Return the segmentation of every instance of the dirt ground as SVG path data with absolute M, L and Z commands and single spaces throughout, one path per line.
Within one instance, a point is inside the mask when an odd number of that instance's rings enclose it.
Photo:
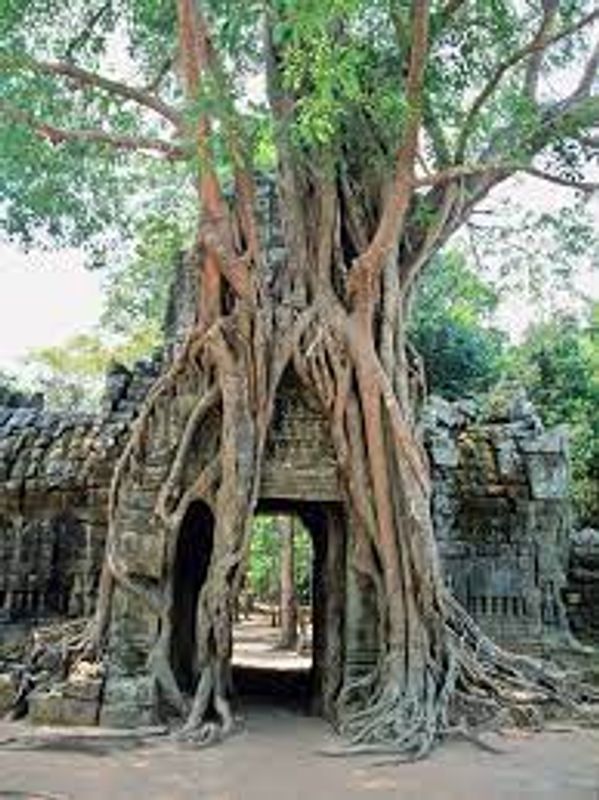
M 516 731 L 486 739 L 504 752 L 497 754 L 486 752 L 466 741 L 448 741 L 427 760 L 413 765 L 375 766 L 373 757 L 331 758 L 321 752 L 338 744 L 323 720 L 307 716 L 302 710 L 310 656 L 276 651 L 277 632 L 264 624 L 264 620 L 249 620 L 237 629 L 235 650 L 236 684 L 242 693 L 244 723 L 230 740 L 204 751 L 163 736 L 140 738 L 136 733 L 96 729 L 35 728 L 23 723 L 0 723 L 0 799 L 27 800 L 249 800 L 512 800 L 520 798 L 544 800 L 599 800 L 599 730 L 583 729 L 562 723 L 554 730 L 528 735 Z
M 273 707 L 258 706 L 249 710 L 244 730 L 221 745 L 203 751 L 163 738 L 139 742 L 121 733 L 94 730 L 34 729 L 20 723 L 0 723 L 0 797 L 35 800 L 131 800 L 200 800 L 321 800 L 392 800 L 512 800 L 518 798 L 537 798 L 547 800 L 599 800 L 599 731 L 576 730 L 497 738 L 495 742 L 506 751 L 498 755 L 481 751 L 467 742 L 449 742 L 438 749 L 428 760 L 414 764 L 381 767 L 373 766 L 373 758 L 333 759 L 318 752 L 332 743 L 325 722 Z
M 312 658 L 309 636 L 306 640 L 306 646 L 301 652 L 293 651 L 281 651 L 277 646 L 281 634 L 280 629 L 270 626 L 268 616 L 261 614 L 254 614 L 248 619 L 242 620 L 234 626 L 234 634 L 233 664 L 259 668 L 268 668 L 282 670 L 310 669 Z

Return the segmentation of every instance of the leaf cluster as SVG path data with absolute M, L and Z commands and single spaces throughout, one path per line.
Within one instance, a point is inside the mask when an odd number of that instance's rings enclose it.
M 251 545 L 247 576 L 247 585 L 258 599 L 268 602 L 278 602 L 280 589 L 281 553 L 281 538 L 277 529 L 276 518 L 270 515 L 260 514 L 253 519 Z M 293 539 L 294 553 L 294 583 L 300 603 L 310 602 L 311 582 L 312 546 L 309 534 L 295 518 Z
M 522 344 L 511 351 L 507 362 L 505 380 L 523 385 L 545 423 L 550 426 L 565 424 L 569 430 L 572 465 L 573 493 L 576 510 L 581 524 L 597 525 L 599 521 L 599 398 L 599 304 L 593 304 L 581 319 L 565 313 L 557 315 L 552 319 L 533 326 Z
M 491 325 L 491 316 L 498 303 L 499 297 L 493 287 L 478 276 L 468 264 L 463 253 L 457 250 L 449 250 L 436 257 L 423 278 L 416 294 L 409 330 L 409 337 L 424 361 L 429 391 L 452 400 L 481 393 L 489 389 L 499 378 L 505 336 Z

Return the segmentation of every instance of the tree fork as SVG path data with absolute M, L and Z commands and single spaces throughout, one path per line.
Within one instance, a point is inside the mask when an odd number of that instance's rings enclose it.
M 201 167 L 196 182 L 199 213 L 197 239 L 199 299 L 196 328 L 172 367 L 151 391 L 116 468 L 110 492 L 109 527 L 97 619 L 97 641 L 103 644 L 115 582 L 154 608 L 163 625 L 150 665 L 169 702 L 187 716 L 180 734 L 208 745 L 230 732 L 233 723 L 228 701 L 233 605 L 248 554 L 252 518 L 258 498 L 266 439 L 280 382 L 287 367 L 293 368 L 306 389 L 317 398 L 328 426 L 338 466 L 344 507 L 353 529 L 354 566 L 372 581 L 378 612 L 378 660 L 368 676 L 348 677 L 338 696 L 339 724 L 350 742 L 344 752 L 392 753 L 397 759 L 423 757 L 453 726 L 455 710 L 520 713 L 532 703 L 549 699 L 576 706 L 583 693 L 570 693 L 550 669 L 495 647 L 444 588 L 429 510 L 430 481 L 424 452 L 416 436 L 410 398 L 405 318 L 412 286 L 426 261 L 461 221 L 473 196 L 483 196 L 502 177 L 483 163 L 485 174 L 473 173 L 464 164 L 450 165 L 436 175 L 416 178 L 429 33 L 427 0 L 412 0 L 405 125 L 393 157 L 392 178 L 359 198 L 353 187 L 368 184 L 368 164 L 359 160 L 331 166 L 330 152 L 321 152 L 322 180 L 316 179 L 314 166 L 296 156 L 289 132 L 295 101 L 280 73 L 280 61 L 269 30 L 266 47 L 270 104 L 276 121 L 286 260 L 276 276 L 268 275 L 259 243 L 252 178 L 234 127 L 226 131 L 239 207 L 233 213 L 224 200 L 215 165 L 211 137 L 215 122 L 204 109 L 189 127 Z M 184 375 L 198 388 L 197 403 L 189 412 L 157 500 L 156 511 L 166 529 L 176 533 L 192 500 L 202 498 L 214 514 L 214 548 L 197 604 L 197 683 L 189 709 L 168 664 L 170 587 L 161 594 L 127 574 L 114 552 L 118 509 L 126 479 L 144 459 L 144 447 L 159 403 Z M 179 39 L 184 91 L 192 108 L 200 96 L 203 80 L 222 73 L 199 2 L 178 0 Z M 188 486 L 180 486 L 195 432 L 218 406 L 216 451 Z M 410 212 L 420 201 L 414 190 L 427 184 L 436 219 L 427 227 L 411 223 Z M 472 180 L 467 201 L 462 186 Z

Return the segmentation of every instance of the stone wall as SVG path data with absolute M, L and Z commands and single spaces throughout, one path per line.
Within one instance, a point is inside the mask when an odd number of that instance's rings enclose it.
M 589 528 L 574 532 L 570 542 L 567 579 L 567 589 L 565 595 L 568 611 L 573 633 L 582 640 L 599 643 L 599 531 Z
M 561 594 L 565 585 L 570 521 L 568 490 L 568 454 L 566 433 L 560 429 L 545 431 L 530 405 L 520 396 L 504 411 L 477 422 L 475 408 L 468 402 L 448 403 L 436 398 L 430 399 L 425 418 L 427 447 L 431 459 L 434 490 L 432 504 L 434 524 L 448 584 L 479 624 L 496 640 L 516 645 L 536 643 L 565 636 L 568 628 Z
M 481 419 L 472 404 L 431 398 L 422 419 L 433 475 L 432 514 L 447 582 L 480 625 L 494 638 L 521 649 L 567 640 L 568 628 L 561 595 L 566 597 L 578 633 L 599 637 L 594 612 L 599 606 L 599 544 L 589 534 L 575 538 L 570 558 L 570 587 L 565 591 L 569 531 L 567 438 L 562 430 L 544 431 L 532 409 L 519 397 L 507 411 Z M 131 424 L 161 364 L 157 362 L 140 364 L 133 372 L 117 366 L 109 374 L 102 412 L 97 416 L 50 414 L 38 405 L 0 409 L 0 599 L 4 623 L 34 623 L 91 613 L 94 605 L 105 540 L 107 499 L 112 471 Z M 330 510 L 348 541 L 346 562 L 334 561 L 340 571 L 329 598 L 339 613 L 339 626 L 343 626 L 344 669 L 354 674 L 368 668 L 376 656 L 376 608 L 372 588 L 355 573 L 351 556 L 351 532 L 337 513 L 341 497 L 325 426 L 316 408 L 291 375 L 284 379 L 268 444 L 260 500 L 263 508 L 320 514 Z M 67 683 L 56 695 L 32 697 L 32 716 L 44 720 L 58 708 L 60 720 L 72 706 L 82 720 L 99 719 L 105 724 L 138 724 L 154 720 L 155 697 L 146 664 L 159 630 L 159 621 L 134 595 L 118 591 L 113 601 L 108 674 L 101 713 L 97 707 L 98 679 L 92 681 L 95 698 L 80 697 L 81 687 Z M 178 387 L 155 424 L 141 473 L 134 476 L 119 507 L 120 536 L 117 556 L 131 574 L 155 584 L 163 573 L 164 540 L 153 518 L 154 503 L 178 440 L 180 425 L 195 397 L 193 386 Z M 336 673 L 340 646 L 320 650 L 320 674 Z M 198 442 L 197 457 L 210 446 L 210 426 L 206 426 L 206 439 Z M 194 455 L 186 468 L 187 481 L 199 472 Z M 326 707 L 330 687 L 323 691 L 321 702 Z
M 482 417 L 470 402 L 447 403 L 432 397 L 421 418 L 433 476 L 433 520 L 447 582 L 480 625 L 495 639 L 522 648 L 567 638 L 568 626 L 562 598 L 566 599 L 577 632 L 599 639 L 599 545 L 588 537 L 575 539 L 569 566 L 570 587 L 565 591 L 570 525 L 568 495 L 568 452 L 563 430 L 545 431 L 524 397 L 517 397 L 505 410 Z M 161 366 L 161 357 L 130 370 L 116 366 L 109 372 L 102 409 L 96 416 L 48 413 L 40 401 L 0 393 L 0 624 L 0 636 L 13 625 L 88 615 L 94 608 L 106 534 L 108 493 L 113 469 L 138 410 Z M 351 532 L 342 516 L 336 463 L 321 413 L 291 373 L 283 379 L 267 444 L 260 496 L 263 508 L 281 508 L 310 517 L 327 589 L 315 606 L 315 617 L 329 620 L 319 630 L 333 631 L 329 616 L 337 619 L 337 633 L 319 646 L 314 659 L 322 690 L 322 706 L 327 707 L 342 669 L 361 672 L 376 659 L 376 608 L 372 586 L 354 571 L 351 555 Z M 155 708 L 154 688 L 146 663 L 161 629 L 159 619 L 132 593 L 117 590 L 113 599 L 108 678 L 71 682 L 47 703 L 32 703 L 32 713 L 42 720 L 47 710 L 55 721 L 66 715 L 112 724 L 151 723 Z M 175 547 L 152 513 L 198 388 L 182 382 L 164 400 L 154 419 L 142 466 L 129 475 L 118 508 L 116 556 L 130 574 L 154 587 L 161 583 L 169 548 Z M 166 323 L 166 361 L 180 348 L 196 309 L 194 262 L 182 256 L 177 266 Z M 258 204 L 273 296 L 278 296 L 279 266 L 285 258 L 274 184 L 265 180 L 258 185 Z M 203 425 L 181 479 L 187 486 L 195 481 L 215 444 L 215 426 Z M 417 358 L 412 360 L 414 399 L 419 387 Z M 100 684 L 104 695 L 101 715 L 98 706 Z M 167 534 L 176 540 L 179 528 Z
M 26 405 L 0 405 L 0 619 L 5 622 L 36 621 L 89 614 L 93 610 L 104 548 L 108 491 L 113 467 L 127 430 L 158 368 L 158 363 L 141 363 L 134 372 L 116 366 L 108 375 L 102 411 L 97 415 L 46 412 L 38 397 L 32 404 L 19 397 Z
M 431 460 L 434 488 L 432 504 L 434 523 L 448 582 L 469 611 L 493 637 L 510 642 L 527 641 L 563 629 L 564 615 L 561 597 L 566 578 L 569 524 L 567 444 L 563 430 L 545 432 L 528 404 L 516 401 L 506 413 L 477 423 L 475 409 L 466 402 L 451 404 L 432 398 L 424 415 L 425 439 Z M 91 613 L 94 603 L 105 538 L 107 498 L 111 473 L 126 432 L 160 364 L 156 362 L 140 364 L 133 372 L 117 366 L 109 373 L 102 411 L 97 417 L 49 413 L 38 406 L 0 407 L 0 610 L 4 621 L 34 620 Z M 280 396 L 268 447 L 261 495 L 265 499 L 281 497 L 305 501 L 335 502 L 339 500 L 334 461 L 318 412 L 290 378 Z M 572 609 L 593 594 L 595 575 L 583 571 L 581 542 L 572 554 L 572 590 L 566 594 Z M 141 516 L 152 513 L 139 496 L 130 512 L 135 528 Z M 164 453 L 158 448 L 153 468 L 160 479 Z M 136 560 L 146 557 L 136 538 Z M 582 613 L 577 627 L 588 625 Z

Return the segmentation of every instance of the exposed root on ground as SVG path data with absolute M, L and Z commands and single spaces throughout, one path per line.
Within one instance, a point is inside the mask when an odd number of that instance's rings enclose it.
M 337 754 L 389 755 L 396 761 L 423 758 L 443 738 L 460 735 L 490 750 L 478 731 L 504 723 L 540 727 L 544 708 L 552 703 L 581 714 L 586 691 L 571 688 L 558 671 L 533 659 L 508 653 L 492 643 L 444 588 L 428 514 L 428 479 L 423 455 L 376 354 L 357 329 L 321 317 L 316 307 L 296 326 L 275 372 L 277 382 L 290 358 L 307 389 L 315 393 L 328 419 L 347 499 L 347 511 L 353 527 L 356 569 L 369 579 L 377 599 L 381 658 L 371 673 L 346 680 L 337 701 L 338 727 L 347 742 Z M 175 738 L 207 747 L 227 737 L 235 728 L 229 701 L 232 606 L 247 556 L 251 520 L 258 494 L 264 446 L 277 383 L 258 389 L 246 378 L 265 357 L 221 324 L 189 342 L 176 362 L 152 389 L 115 471 L 111 491 L 106 567 L 111 583 L 138 596 L 161 620 L 162 632 L 149 664 L 164 699 L 185 720 Z M 131 576 L 118 556 L 118 511 L 122 488 L 143 462 L 146 445 L 152 434 L 151 422 L 162 398 L 187 380 L 198 386 L 195 403 L 188 409 L 155 504 L 155 514 L 165 532 L 168 565 L 172 562 L 177 533 L 189 504 L 200 497 L 215 514 L 214 551 L 198 605 L 198 676 L 193 699 L 186 698 L 178 687 L 169 662 L 170 612 L 169 591 L 150 586 Z M 208 414 L 216 412 L 220 431 L 219 446 L 193 482 L 184 483 L 190 452 Z M 197 366 L 210 362 L 210 381 Z M 111 606 L 103 604 L 104 626 Z
M 396 761 L 422 758 L 444 737 L 462 735 L 478 742 L 480 725 L 492 726 L 505 719 L 536 728 L 543 722 L 540 710 L 553 703 L 582 714 L 589 692 L 569 685 L 561 673 L 533 659 L 508 653 L 493 644 L 445 589 L 430 518 L 430 486 L 425 454 L 414 432 L 410 379 L 400 327 L 395 332 L 393 353 L 380 357 L 374 342 L 374 304 L 356 300 L 355 309 L 348 311 L 325 281 L 312 301 L 299 309 L 282 303 L 277 325 L 273 309 L 260 308 L 248 299 L 190 338 L 170 368 L 151 389 L 115 470 L 110 492 L 108 537 L 92 650 L 101 655 L 106 636 L 114 586 L 137 597 L 160 622 L 160 632 L 148 665 L 166 703 L 185 720 L 175 737 L 207 747 L 228 736 L 235 729 L 229 701 L 233 608 L 248 557 L 252 518 L 259 495 L 265 444 L 279 384 L 286 369 L 292 368 L 327 420 L 338 468 L 345 513 L 351 533 L 353 565 L 376 597 L 380 659 L 370 674 L 347 677 L 337 702 L 338 726 L 347 743 L 339 753 L 391 755 Z M 188 507 L 198 499 L 208 507 L 214 521 L 212 554 L 197 606 L 195 684 L 192 699 L 181 692 L 170 663 L 174 561 L 177 538 Z M 156 495 L 152 524 L 158 525 L 164 545 L 164 578 L 152 582 L 130 572 L 119 547 L 119 512 L 132 485 L 143 485 L 145 462 L 162 417 L 176 426 L 177 436 Z M 326 266 L 331 254 L 326 241 L 319 252 Z
M 340 730 L 347 743 L 331 755 L 391 755 L 393 762 L 423 758 L 441 740 L 458 735 L 491 752 L 499 750 L 481 739 L 481 733 L 500 730 L 507 726 L 540 730 L 553 709 L 565 708 L 574 719 L 597 721 L 599 712 L 599 692 L 584 684 L 571 685 L 560 670 L 525 655 L 508 652 L 494 644 L 471 619 L 454 598 L 446 594 L 444 599 L 447 610 L 445 625 L 448 643 L 448 656 L 445 662 L 430 661 L 424 671 L 431 679 L 417 682 L 412 697 L 403 690 L 397 675 L 394 659 L 387 654 L 375 671 L 348 683 L 339 699 Z

